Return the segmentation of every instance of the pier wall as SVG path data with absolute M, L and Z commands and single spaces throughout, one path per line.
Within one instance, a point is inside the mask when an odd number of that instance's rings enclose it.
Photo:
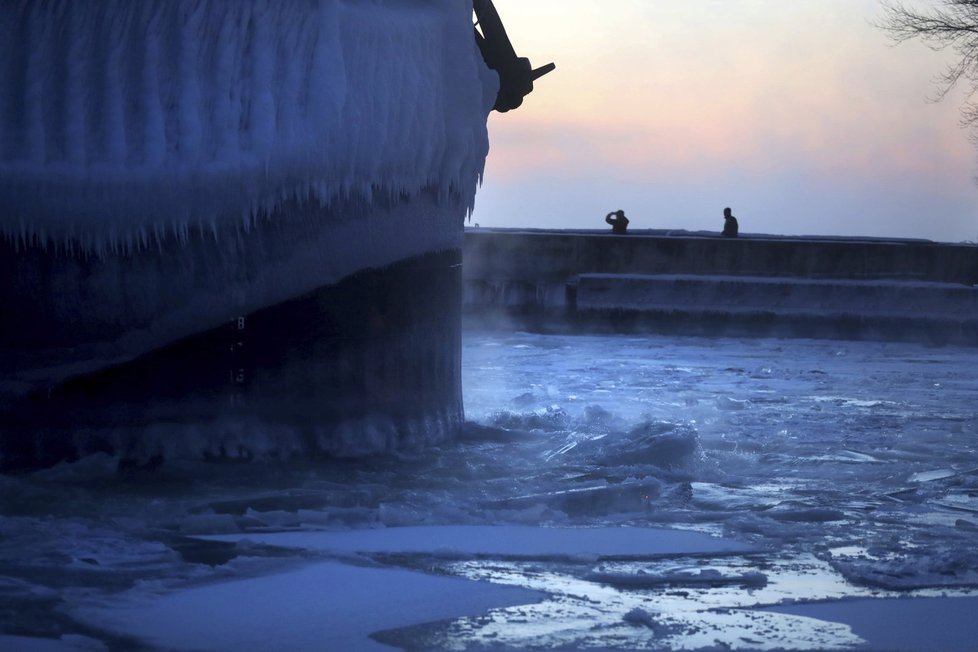
M 465 234 L 463 279 L 465 312 L 471 319 L 517 322 L 521 327 L 632 330 L 721 335 L 761 335 L 913 340 L 978 344 L 978 246 L 925 241 L 816 237 L 745 236 L 735 239 L 684 232 L 647 231 L 618 237 L 604 232 L 468 229 Z

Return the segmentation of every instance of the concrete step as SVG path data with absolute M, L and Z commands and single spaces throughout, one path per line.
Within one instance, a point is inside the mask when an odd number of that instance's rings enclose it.
M 573 285 L 566 319 L 577 328 L 589 331 L 646 332 L 715 336 L 760 337 L 793 337 L 916 342 L 978 346 L 978 288 L 960 284 L 911 281 L 816 280 L 799 278 L 671 275 L 580 274 Z
M 684 312 L 745 314 L 768 313 L 796 316 L 808 315 L 822 317 L 861 316 L 904 318 L 915 317 L 954 321 L 978 319 L 978 287 L 952 283 L 886 280 L 809 279 L 789 277 L 611 274 L 595 273 L 577 275 L 576 308 L 578 312 L 597 311 Z

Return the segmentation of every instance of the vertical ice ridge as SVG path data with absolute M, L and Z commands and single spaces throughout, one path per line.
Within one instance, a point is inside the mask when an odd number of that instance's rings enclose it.
M 92 46 L 90 31 L 84 28 L 84 12 L 78 10 L 74 4 L 68 7 L 69 19 L 69 29 L 72 34 L 78 34 L 77 38 L 69 39 L 66 50 L 67 54 L 64 103 L 65 109 L 65 159 L 68 164 L 74 166 L 83 164 L 86 159 L 86 153 L 88 142 L 86 123 L 89 118 L 89 108 L 85 99 L 86 91 L 84 80 L 86 69 L 84 63 L 87 54 Z
M 250 135 L 250 146 L 253 151 L 260 152 L 269 151 L 274 144 L 276 119 L 276 109 L 274 101 L 273 80 L 274 59 L 276 55 L 274 40 L 271 38 L 269 26 L 271 18 L 267 3 L 260 3 L 254 10 L 250 18 L 248 38 L 248 45 L 252 75 L 252 85 L 255 89 L 247 108 L 247 123 L 246 128 Z
M 42 10 L 36 6 L 29 21 L 28 38 L 28 51 L 26 75 L 26 85 L 24 91 L 24 134 L 26 155 L 33 164 L 44 164 L 46 157 L 44 116 L 46 112 L 44 105 L 44 87 L 49 81 L 49 72 L 46 67 L 48 58 L 51 29 L 48 23 L 35 17 L 37 13 Z
M 201 92 L 197 74 L 197 62 L 201 56 L 199 36 L 202 30 L 203 14 L 200 3 L 189 7 L 179 6 L 173 46 L 174 59 L 178 62 L 175 77 L 180 83 L 173 83 L 173 92 L 177 109 L 173 118 L 177 125 L 173 156 L 179 160 L 192 163 L 200 148 L 203 136 Z
M 99 108 L 102 114 L 94 116 L 102 131 L 103 139 L 101 157 L 106 163 L 113 164 L 117 167 L 122 167 L 126 161 L 126 121 L 124 90 L 124 76 L 123 64 L 125 60 L 124 42 L 128 11 L 108 13 L 107 48 L 103 71 L 100 77 L 103 82 L 103 93 Z
M 12 46 L 0 70 L 0 235 L 25 244 L 66 243 L 104 251 L 146 246 L 146 233 L 210 230 L 215 220 L 236 220 L 243 210 L 251 214 L 242 226 L 288 200 L 314 201 L 323 207 L 355 198 L 368 204 L 376 197 L 388 201 L 431 189 L 470 210 L 487 151 L 485 70 L 472 39 L 470 2 L 406 0 L 387 4 L 333 0 L 246 0 L 230 3 L 213 0 L 179 0 L 167 3 L 135 3 L 124 0 L 23 2 L 0 15 L 0 40 Z
M 143 74 L 140 79 L 141 85 L 142 110 L 144 114 L 143 149 L 143 164 L 154 167 L 161 165 L 164 161 L 166 150 L 165 118 L 161 98 L 161 58 L 160 54 L 162 35 L 161 14 L 158 12 L 149 18 L 143 47 L 145 63 L 143 67 Z

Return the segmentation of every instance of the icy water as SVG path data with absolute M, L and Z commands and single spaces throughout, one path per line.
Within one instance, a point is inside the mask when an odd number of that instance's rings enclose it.
M 496 608 L 478 616 L 417 623 L 377 633 L 376 640 L 408 649 L 850 649 L 862 641 L 854 631 L 832 620 L 803 617 L 769 607 L 803 601 L 874 597 L 977 596 L 978 577 L 978 349 L 863 342 L 545 335 L 471 331 L 464 337 L 464 387 L 468 426 L 462 440 L 417 455 L 298 465 L 169 464 L 153 473 L 118 478 L 113 459 L 96 458 L 26 476 L 0 477 L 0 634 L 59 639 L 59 649 L 155 649 L 136 635 L 114 629 L 92 613 L 115 601 L 288 569 L 312 559 L 345 559 L 338 553 L 317 553 L 240 538 L 288 533 L 345 532 L 408 526 L 493 526 L 504 537 L 525 531 L 512 526 L 548 526 L 550 533 L 581 532 L 566 528 L 668 528 L 723 537 L 738 544 L 725 550 L 674 545 L 660 550 L 584 554 L 557 550 L 567 545 L 510 543 L 495 553 L 449 545 L 450 550 L 388 550 L 360 553 L 357 563 L 536 590 L 546 598 L 520 606 Z

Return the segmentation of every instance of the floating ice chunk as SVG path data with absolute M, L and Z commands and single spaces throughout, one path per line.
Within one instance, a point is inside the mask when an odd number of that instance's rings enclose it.
M 773 495 L 761 487 L 752 486 L 740 487 L 701 482 L 694 482 L 690 484 L 692 490 L 691 503 L 701 510 L 763 510 L 774 506 L 780 502 L 781 498 L 777 495 Z
M 636 607 L 625 614 L 621 619 L 630 624 L 645 626 L 654 631 L 661 628 L 661 626 L 653 614 L 646 610 Z
M 551 432 L 570 429 L 572 425 L 572 420 L 566 411 L 558 405 L 550 405 L 528 413 L 518 413 L 507 411 L 500 411 L 492 415 L 489 426 L 511 430 Z
M 939 469 L 928 471 L 915 473 L 908 478 L 908 482 L 919 483 L 928 482 L 945 479 L 957 475 L 956 471 L 949 469 Z
M 654 478 L 649 478 L 639 481 L 627 481 L 621 483 L 561 490 L 525 495 L 498 501 L 494 506 L 510 509 L 524 509 L 539 505 L 562 512 L 572 517 L 589 516 L 603 516 L 648 510 L 662 491 L 662 482 Z
M 857 451 L 846 449 L 844 449 L 838 453 L 840 460 L 845 461 L 872 463 L 881 463 L 881 460 L 869 454 Z
M 846 516 L 845 513 L 837 509 L 824 507 L 810 507 L 801 506 L 797 507 L 777 507 L 765 512 L 765 515 L 773 519 L 784 522 L 813 523 L 819 523 L 845 520 Z
M 655 623 L 653 615 L 645 610 L 638 608 L 634 608 L 625 614 L 622 619 L 626 622 L 643 625 L 653 628 Z
M 846 600 L 798 605 L 786 605 L 767 608 L 768 611 L 848 624 L 853 632 L 864 639 L 866 649 L 899 651 L 940 650 L 944 652 L 973 652 L 978 638 L 978 620 L 974 617 L 978 610 L 978 596 L 957 598 L 879 599 Z
M 721 395 L 716 397 L 715 402 L 716 407 L 721 410 L 731 410 L 733 411 L 745 409 L 749 405 L 749 401 L 745 400 L 738 400 L 725 396 Z
M 929 555 L 916 555 L 909 557 L 893 554 L 884 557 L 870 558 L 835 559 L 831 561 L 832 566 L 854 584 L 899 591 L 931 588 L 978 587 L 978 552 L 973 547 L 973 534 L 971 530 L 956 528 L 949 533 L 961 539 L 956 546 L 951 538 Z
M 117 596 L 106 606 L 78 609 L 73 615 L 81 620 L 107 630 L 135 637 L 153 646 L 167 649 L 223 651 L 300 651 L 326 649 L 381 652 L 392 649 L 369 638 L 373 632 L 443 619 L 480 615 L 489 609 L 540 601 L 544 595 L 536 591 L 395 569 L 356 567 L 329 561 L 273 575 L 238 580 L 174 591 L 160 595 L 137 588 Z
M 631 464 L 651 464 L 666 469 L 672 469 L 689 462 L 699 446 L 696 430 L 689 425 L 649 420 L 644 422 L 633 428 L 623 437 L 609 437 L 599 440 L 597 445 L 603 448 L 597 456 L 601 463 L 610 465 Z
M 583 555 L 602 557 L 631 557 L 636 558 L 704 553 L 740 553 L 752 550 L 751 546 L 733 540 L 716 538 L 702 533 L 677 530 L 649 528 L 558 528 L 515 526 L 472 526 L 401 527 L 333 532 L 291 532 L 204 536 L 208 540 L 249 542 L 301 549 L 336 552 L 426 554 L 451 552 L 462 557 L 475 555 L 520 558 L 564 558 Z

